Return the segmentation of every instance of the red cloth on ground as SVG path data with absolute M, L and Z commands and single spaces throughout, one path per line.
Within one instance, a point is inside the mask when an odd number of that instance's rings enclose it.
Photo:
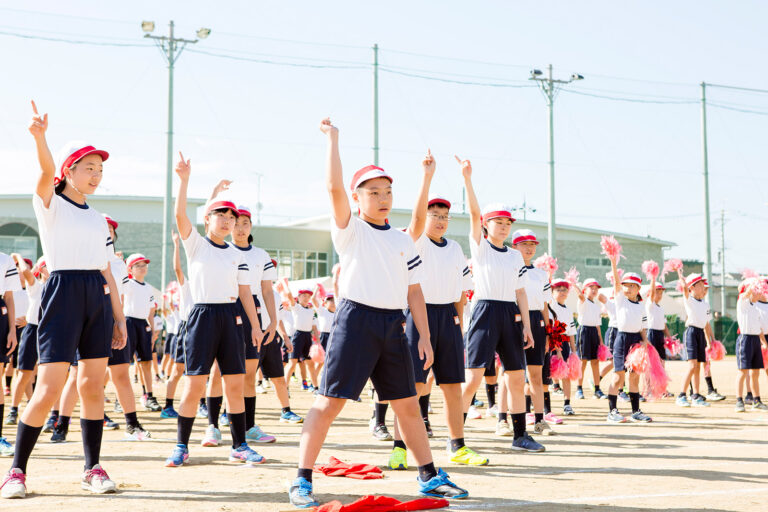
M 374 465 L 362 464 L 351 464 L 345 463 L 334 457 L 330 457 L 327 465 L 316 464 L 313 471 L 322 473 L 327 476 L 336 476 L 340 477 L 344 476 L 356 479 L 379 479 L 384 477 L 382 470 L 378 467 Z
M 423 498 L 405 502 L 401 502 L 394 498 L 386 496 L 375 496 L 369 495 L 363 497 L 352 503 L 345 505 L 338 501 L 332 501 L 314 509 L 317 512 L 402 512 L 424 510 L 429 510 L 448 507 L 449 503 L 446 499 Z

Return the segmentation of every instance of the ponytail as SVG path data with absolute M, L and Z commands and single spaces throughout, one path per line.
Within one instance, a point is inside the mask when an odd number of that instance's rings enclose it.
M 253 240 L 253 238 L 252 234 L 249 234 L 248 239 L 248 243 L 251 244 L 252 244 Z
M 61 195 L 63 192 L 66 186 L 66 178 L 64 178 L 56 184 L 55 183 L 54 191 L 56 195 Z

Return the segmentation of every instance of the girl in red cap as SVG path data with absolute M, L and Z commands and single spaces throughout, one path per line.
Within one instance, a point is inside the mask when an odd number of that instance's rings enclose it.
M 11 468 L 2 485 L 1 495 L 5 498 L 23 498 L 26 494 L 25 478 L 27 462 L 37 441 L 47 414 L 65 383 L 69 366 L 78 353 L 80 365 L 78 380 L 81 399 L 81 427 L 85 457 L 85 465 L 80 486 L 95 493 L 116 492 L 116 485 L 99 465 L 104 412 L 104 378 L 112 348 L 119 349 L 126 344 L 126 326 L 109 261 L 113 244 L 105 219 L 86 203 L 87 196 L 94 193 L 101 182 L 104 162 L 109 154 L 90 146 L 78 144 L 67 152 L 57 178 L 54 162 L 45 138 L 48 122 L 48 115 L 40 116 L 33 101 L 34 116 L 29 129 L 35 139 L 41 171 L 33 198 L 33 206 L 37 219 L 42 246 L 51 275 L 43 290 L 41 301 L 41 314 L 38 329 L 39 369 L 38 382 L 33 395 L 18 424 L 16 451 Z

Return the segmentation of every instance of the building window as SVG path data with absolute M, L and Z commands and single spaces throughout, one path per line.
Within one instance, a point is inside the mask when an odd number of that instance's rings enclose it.
M 267 251 L 271 257 L 278 261 L 278 277 L 293 280 L 312 279 L 327 276 L 329 271 L 328 266 L 328 254 L 322 252 L 295 250 L 289 250 L 273 249 Z
M 585 258 L 585 265 L 591 267 L 606 267 L 610 266 L 610 260 L 607 258 L 593 258 L 587 257 L 589 258 Z
M 38 248 L 38 242 L 37 238 L 20 236 L 10 236 L 0 235 L 0 251 L 7 254 L 18 253 L 22 256 L 30 259 L 34 261 L 37 260 Z
M 732 309 L 737 307 L 737 296 L 732 294 L 728 294 L 727 296 L 726 294 L 726 302 L 727 308 Z

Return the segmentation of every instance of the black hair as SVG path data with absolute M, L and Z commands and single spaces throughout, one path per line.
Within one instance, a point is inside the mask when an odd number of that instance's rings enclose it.
M 54 190 L 55 194 L 60 196 L 63 192 L 66 186 L 66 178 L 60 181 L 55 185 Z
M 114 234 L 113 240 L 112 240 L 114 245 L 116 243 L 118 239 L 118 235 L 116 230 L 117 229 L 113 228 Z
M 248 239 L 248 243 L 251 244 L 252 244 L 253 240 L 253 238 L 252 234 L 249 234 Z
M 428 210 L 431 209 L 433 208 L 431 207 L 441 207 L 446 208 L 450 210 L 450 206 L 448 204 L 441 202 L 437 202 L 428 206 Z

